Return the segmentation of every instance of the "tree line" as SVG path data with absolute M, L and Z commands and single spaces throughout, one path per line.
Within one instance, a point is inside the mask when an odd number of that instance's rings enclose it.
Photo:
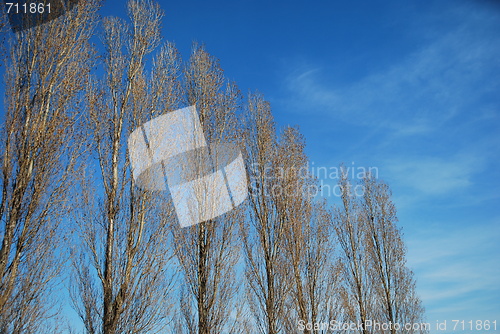
M 4 122 L 1 130 L 0 277 L 0 333 L 52 333 L 56 332 L 113 333 L 346 333 L 420 333 L 426 330 L 411 328 L 379 328 L 371 324 L 421 323 L 424 310 L 415 291 L 415 280 L 405 261 L 406 250 L 389 187 L 368 172 L 362 180 L 353 180 L 344 172 L 338 181 L 341 192 L 339 204 L 333 207 L 325 200 L 316 198 L 303 189 L 319 183 L 313 176 L 297 172 L 309 164 L 305 151 L 305 139 L 296 126 L 277 129 L 269 102 L 259 93 L 242 94 L 235 83 L 226 78 L 218 60 L 197 43 L 185 61 L 173 43 L 164 41 L 161 35 L 162 10 L 156 2 L 145 0 L 127 1 L 128 18 L 99 17 L 99 0 L 81 0 L 73 9 L 56 20 L 15 33 L 3 34 L 2 63 L 5 74 Z M 247 168 L 248 197 L 242 205 L 218 218 L 180 229 L 172 200 L 167 193 L 140 189 L 133 178 L 127 148 L 128 135 L 147 120 L 189 105 L 195 105 L 208 143 L 232 143 L 241 148 Z M 80 318 L 80 324 L 68 324 L 57 291 L 67 287 L 71 306 Z M 363 196 L 353 196 L 350 190 L 356 181 L 364 188 Z M 330 327 L 331 322 L 361 324 L 357 328 Z M 7 20 L 4 14 L 0 28 L 7 30 Z

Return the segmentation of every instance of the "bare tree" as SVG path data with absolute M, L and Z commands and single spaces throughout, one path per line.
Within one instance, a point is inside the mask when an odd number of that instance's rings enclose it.
M 371 263 L 374 292 L 376 299 L 377 319 L 384 323 L 412 324 L 422 321 L 423 311 L 420 300 L 415 296 L 415 284 L 412 272 L 406 266 L 406 250 L 400 229 L 397 225 L 396 209 L 390 198 L 391 194 L 389 187 L 385 184 L 376 180 L 373 175 L 367 174 L 362 182 L 364 193 L 361 202 L 361 210 L 363 218 L 366 223 L 366 247 Z M 392 334 L 398 332 L 395 325 L 390 328 Z M 406 332 L 403 328 L 402 332 L 413 333 L 412 329 Z
M 132 0 L 127 3 L 131 25 L 117 18 L 104 19 L 105 78 L 90 85 L 87 91 L 88 122 L 92 135 L 92 153 L 99 165 L 94 172 L 90 166 L 86 175 L 89 181 L 82 185 L 81 209 L 76 217 L 80 227 L 81 247 L 74 261 L 76 284 L 72 291 L 74 303 L 88 333 L 147 333 L 159 331 L 165 327 L 171 307 L 169 301 L 173 272 L 169 265 L 172 254 L 168 248 L 169 227 L 174 218 L 172 210 L 164 210 L 162 194 L 139 188 L 133 180 L 126 145 L 128 135 L 147 120 L 160 114 L 178 103 L 176 79 L 178 64 L 176 49 L 170 44 L 165 45 L 155 60 L 151 83 L 144 70 L 145 58 L 160 44 L 160 27 L 162 14 L 158 4 L 150 1 Z M 157 80 L 163 80 L 164 87 L 158 84 Z
M 65 235 L 60 227 L 61 221 L 70 208 L 67 192 L 73 183 L 73 172 L 76 168 L 80 141 L 78 130 L 79 111 L 75 103 L 87 79 L 91 56 L 89 45 L 96 5 L 91 1 L 82 1 L 76 8 L 58 19 L 37 27 L 19 32 L 8 39 L 8 59 L 4 62 L 6 69 L 5 125 L 1 133 L 2 156 L 0 162 L 2 173 L 0 184 L 2 192 L 0 207 L 0 232 L 1 238 L 0 261 L 0 333 L 37 333 L 45 320 L 53 315 L 54 310 L 49 295 L 50 289 L 64 262 L 64 253 L 58 246 Z
M 426 330 L 406 330 L 405 324 L 414 324 L 423 321 L 423 309 L 420 301 L 415 292 L 415 283 L 412 272 L 406 266 L 406 250 L 400 229 L 397 225 L 396 209 L 390 198 L 391 194 L 388 186 L 377 180 L 373 175 L 367 174 L 358 184 L 363 190 L 363 195 L 358 198 L 352 190 L 353 186 L 348 179 L 347 173 L 343 170 L 339 184 L 342 191 L 343 208 L 336 210 L 336 225 L 337 235 L 342 251 L 341 261 L 343 269 L 342 276 L 342 303 L 346 319 L 363 323 L 362 333 L 383 333 L 387 331 L 382 327 L 373 323 L 385 324 L 391 333 L 407 333 L 422 332 Z
M 250 94 L 245 113 L 241 115 L 241 97 L 236 85 L 226 79 L 218 61 L 201 46 L 195 45 L 188 62 L 183 64 L 173 43 L 166 43 L 153 58 L 153 51 L 159 48 L 162 13 L 157 3 L 147 0 L 128 0 L 129 22 L 116 18 L 104 18 L 102 38 L 105 52 L 98 58 L 90 45 L 98 0 L 81 0 L 73 10 L 53 21 L 17 33 L 7 43 L 8 58 L 1 60 L 6 69 L 6 121 L 2 133 L 0 227 L 0 333 L 34 333 L 53 330 L 49 320 L 58 314 L 49 293 L 67 258 L 61 245 L 71 245 L 73 271 L 71 297 L 87 333 L 146 333 L 167 331 L 204 334 L 223 333 L 295 333 L 299 322 L 318 323 L 336 319 L 362 323 L 362 334 L 383 332 L 366 326 L 369 321 L 412 323 L 423 320 L 423 309 L 415 291 L 414 275 L 406 266 L 406 251 L 388 186 L 368 175 L 361 183 L 365 192 L 361 198 L 354 198 L 347 173 L 343 170 L 340 182 L 342 204 L 332 215 L 324 201 L 317 201 L 309 191 L 317 189 L 317 181 L 308 173 L 304 139 L 297 128 L 286 127 L 278 139 L 269 103 L 259 94 Z M 185 228 L 178 226 L 174 208 L 174 195 L 145 189 L 135 180 L 126 141 L 131 133 L 150 120 L 190 104 L 196 106 L 207 147 L 187 153 L 190 158 L 180 171 L 188 180 L 217 173 L 227 156 L 227 143 L 242 149 L 248 170 L 248 202 L 222 215 Z M 196 207 L 209 207 L 207 199 L 220 197 L 219 189 L 203 183 L 195 191 Z M 61 228 L 61 221 L 71 214 L 77 224 L 75 238 L 68 237 L 71 227 Z M 90 75 L 96 60 L 103 60 L 103 79 Z M 173 303 L 174 283 L 178 275 L 177 300 Z M 0 30 L 6 29 L 6 15 L 1 16 Z M 149 74 L 145 68 L 150 60 L 153 68 Z M 163 163 L 163 177 L 168 181 Z
M 280 196 L 281 185 L 277 182 L 279 175 L 279 170 L 275 164 L 278 151 L 278 146 L 275 127 L 269 103 L 259 94 L 249 95 L 246 120 L 245 151 L 249 173 L 249 224 L 242 225 L 241 232 L 243 239 L 246 268 L 245 273 L 247 288 L 247 299 L 255 320 L 255 325 L 259 332 L 274 334 L 282 332 L 284 328 L 283 320 L 286 296 L 290 287 L 285 275 L 284 261 L 285 221 L 279 218 L 275 199 Z
M 372 284 L 370 277 L 370 265 L 369 258 L 365 250 L 365 222 L 359 211 L 359 205 L 357 200 L 353 193 L 352 185 L 348 178 L 346 170 L 341 166 L 341 173 L 339 181 L 341 192 L 342 206 L 335 209 L 335 228 L 337 237 L 341 251 L 340 253 L 341 283 L 339 296 L 343 311 L 345 320 L 350 322 L 362 324 L 362 334 L 372 333 L 366 326 L 367 320 L 372 320 L 373 311 Z
M 332 218 L 324 201 L 319 201 L 315 199 L 318 189 L 318 182 L 310 173 L 308 169 L 308 159 L 304 151 L 305 145 L 304 139 L 297 128 L 287 127 L 283 131 L 279 142 L 276 165 L 280 172 L 277 180 L 280 191 L 274 199 L 278 214 L 278 218 L 283 226 L 285 235 L 284 248 L 285 260 L 284 265 L 287 275 L 286 279 L 290 282 L 290 290 L 287 297 L 286 328 L 287 333 L 296 332 L 299 324 L 310 324 L 326 322 L 337 317 L 337 309 L 334 295 L 336 280 L 334 249 L 334 241 L 331 237 Z M 306 327 L 303 333 L 312 332 Z M 324 328 L 315 332 L 327 332 Z
M 238 315 L 235 298 L 238 292 L 238 283 L 235 277 L 236 272 L 235 267 L 239 258 L 239 247 L 237 227 L 244 213 L 239 207 L 222 216 L 188 227 L 173 229 L 175 251 L 184 284 L 180 296 L 180 313 L 177 331 L 202 334 L 227 332 L 236 333 L 239 327 L 234 319 Z M 208 145 L 214 145 L 231 143 L 239 144 L 236 113 L 239 108 L 240 95 L 235 85 L 228 82 L 225 78 L 217 60 L 206 51 L 203 46 L 195 45 L 190 58 L 184 69 L 184 88 L 188 105 L 196 105 L 205 137 Z M 216 151 L 209 146 L 207 155 L 200 154 L 189 161 L 189 167 L 196 171 L 195 175 L 203 175 L 202 171 L 206 164 L 214 164 L 210 169 L 217 168 L 219 158 Z M 195 190 L 199 208 L 206 206 L 208 197 L 218 197 L 217 188 L 201 186 Z

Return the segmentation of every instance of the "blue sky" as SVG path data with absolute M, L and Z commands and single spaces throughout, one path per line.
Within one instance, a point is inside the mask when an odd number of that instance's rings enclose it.
M 408 264 L 416 274 L 418 292 L 422 299 L 434 334 L 436 320 L 448 322 L 448 331 L 452 328 L 451 320 L 496 320 L 500 332 L 500 111 L 500 3 L 486 0 L 396 1 L 265 1 L 261 0 L 189 1 L 159 1 L 165 13 L 163 34 L 166 39 L 176 43 L 184 57 L 188 56 L 193 41 L 204 42 L 208 51 L 219 59 L 227 77 L 235 81 L 243 92 L 258 90 L 270 101 L 279 126 L 299 125 L 307 141 L 307 153 L 315 166 L 335 167 L 344 162 L 350 166 L 373 166 L 378 168 L 380 178 L 390 184 L 408 249 Z M 125 16 L 124 1 L 106 0 L 103 15 Z M 323 180 L 333 185 L 337 180 Z
M 193 41 L 204 42 L 209 52 L 219 58 L 227 76 L 236 82 L 244 93 L 257 89 L 271 102 L 278 125 L 299 125 L 307 140 L 307 153 L 316 166 L 336 167 L 341 161 L 353 166 L 376 166 L 379 176 L 391 186 L 408 247 L 408 264 L 416 274 L 418 292 L 426 308 L 426 316 L 436 334 L 435 321 L 448 321 L 448 330 L 452 329 L 451 320 L 500 320 L 500 168 L 500 4 L 492 1 L 268 1 L 159 1 L 165 12 L 164 37 L 175 43 L 186 57 Z M 105 13 L 111 8 L 112 1 L 107 2 Z

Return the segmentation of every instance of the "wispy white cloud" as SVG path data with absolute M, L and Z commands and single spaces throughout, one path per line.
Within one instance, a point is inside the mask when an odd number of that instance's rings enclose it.
M 472 176 L 482 170 L 483 158 L 479 156 L 470 154 L 466 155 L 462 154 L 454 157 L 445 157 L 420 156 L 408 158 L 392 158 L 385 162 L 385 167 L 393 180 L 397 183 L 396 186 L 409 187 L 412 192 L 418 196 L 441 195 L 450 195 L 454 192 L 463 190 L 472 184 Z
M 477 316 L 488 317 L 495 316 L 494 309 L 487 306 L 500 297 L 500 287 L 498 283 L 500 279 L 500 245 L 497 241 L 500 237 L 500 217 L 488 222 L 475 222 L 474 225 L 458 224 L 450 229 L 449 225 L 423 229 L 418 233 L 414 233 L 412 237 L 408 242 L 408 263 L 416 271 L 418 291 L 428 309 L 428 317 L 434 319 L 448 317 L 457 319 Z
M 459 8 L 448 14 L 457 16 L 457 21 L 463 22 L 450 30 L 429 37 L 430 42 L 408 56 L 384 69 L 368 73 L 357 81 L 347 84 L 335 83 L 327 78 L 328 69 L 315 66 L 304 66 L 289 75 L 286 85 L 290 91 L 285 103 L 290 111 L 306 112 L 309 117 L 322 120 L 315 127 L 315 131 L 330 132 L 333 124 L 339 123 L 354 126 L 359 133 L 348 142 L 352 159 L 369 157 L 366 161 L 379 164 L 382 175 L 390 175 L 393 186 L 402 186 L 406 192 L 399 192 L 400 199 L 411 204 L 425 196 L 445 196 L 458 192 L 467 193 L 467 189 L 474 185 L 474 177 L 484 169 L 494 153 L 491 146 L 494 141 L 500 142 L 500 134 L 480 130 L 485 126 L 500 121 L 499 100 L 491 97 L 492 92 L 500 89 L 500 82 L 494 73 L 500 73 L 500 63 L 497 59 L 500 52 L 500 36 L 490 26 L 500 26 L 500 16 L 481 10 L 471 14 Z M 371 150 L 362 151 L 369 143 Z
M 500 53 L 500 36 L 495 32 L 477 28 L 479 22 L 499 20 L 486 13 L 466 16 L 461 26 L 440 36 L 435 36 L 434 40 L 411 55 L 387 68 L 368 74 L 358 81 L 348 85 L 336 85 L 327 79 L 328 68 L 311 67 L 306 69 L 301 66 L 299 71 L 292 72 L 288 77 L 286 85 L 289 89 L 290 95 L 287 100 L 289 110 L 301 111 L 306 110 L 311 114 L 345 121 L 374 128 L 386 128 L 396 136 L 403 136 L 427 133 L 437 129 L 444 123 L 463 113 L 472 113 L 479 117 L 490 111 L 477 106 L 478 100 L 500 87 L 497 77 L 491 75 L 492 70 L 500 70 L 500 65 L 496 59 Z

